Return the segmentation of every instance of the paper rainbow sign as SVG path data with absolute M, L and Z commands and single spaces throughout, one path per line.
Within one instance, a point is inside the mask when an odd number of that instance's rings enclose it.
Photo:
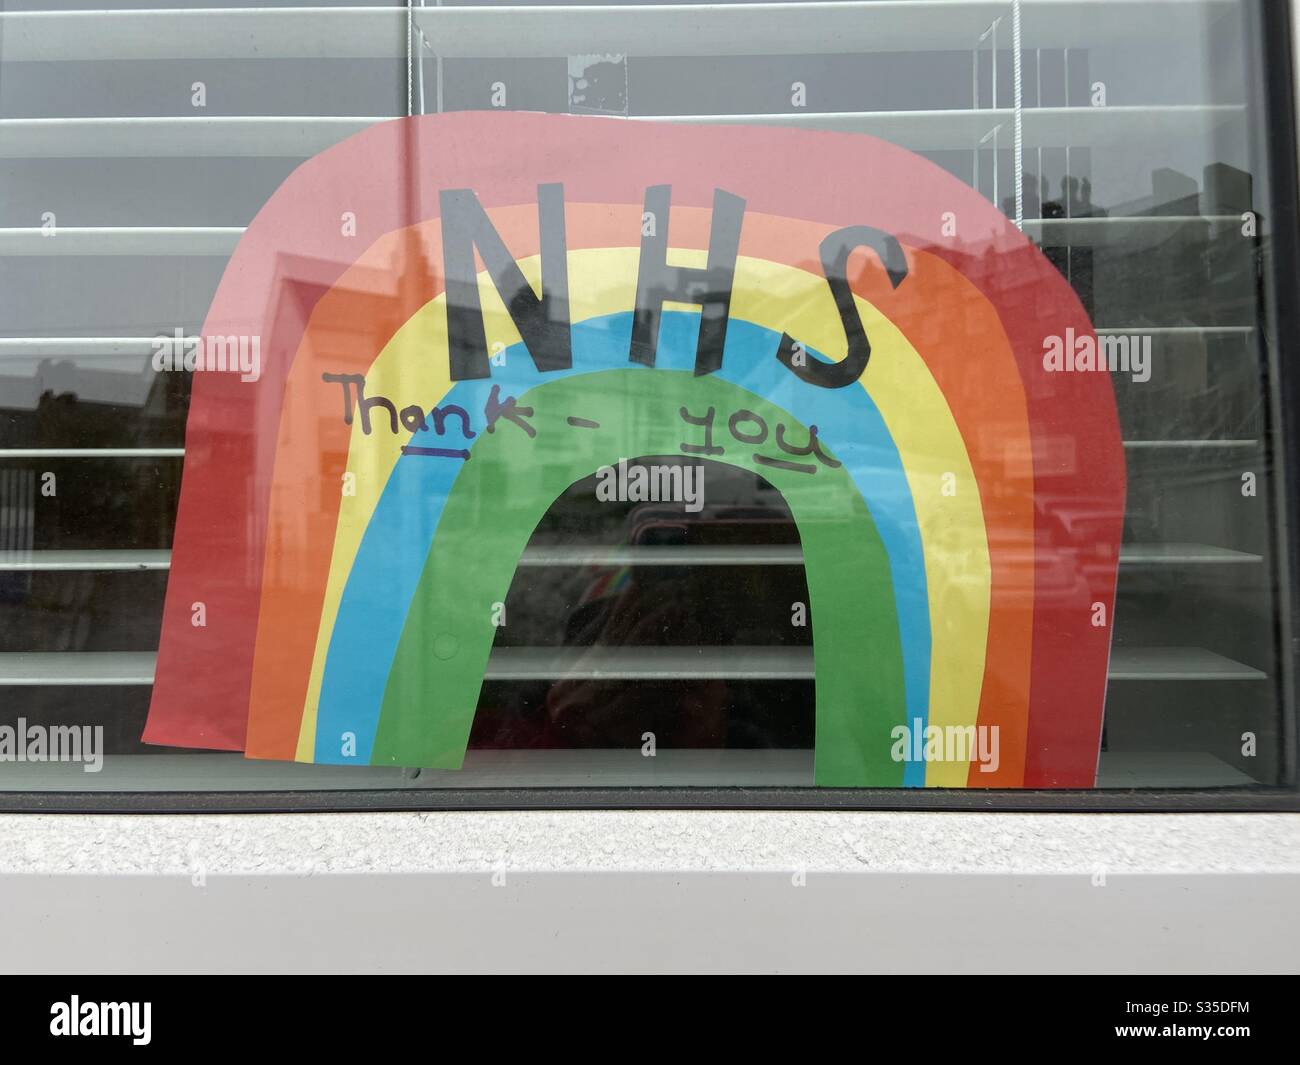
M 536 522 L 568 486 L 625 456 L 683 453 L 685 441 L 726 449 L 709 457 L 758 473 L 785 496 L 803 545 L 815 659 L 816 783 L 829 786 L 1092 786 L 1099 741 L 1126 478 L 1113 392 L 1107 374 L 1048 372 L 1041 358 L 1050 337 L 1094 335 L 1083 309 L 1056 270 L 989 202 L 930 162 L 874 138 L 778 129 L 682 126 L 562 116 L 461 112 L 376 125 L 303 164 L 252 221 L 220 283 L 203 335 L 259 337 L 263 363 L 255 383 L 218 371 L 194 374 L 182 491 L 147 742 L 245 751 L 258 759 L 460 768 L 495 632 L 488 605 L 503 599 Z M 897 731 L 996 727 L 1001 755 L 993 773 L 965 761 L 898 759 Z M 745 447 L 682 418 L 748 413 L 785 436 Z

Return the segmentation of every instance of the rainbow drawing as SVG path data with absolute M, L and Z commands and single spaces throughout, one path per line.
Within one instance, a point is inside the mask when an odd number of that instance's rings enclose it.
M 297 169 L 250 224 L 222 280 L 203 334 L 260 336 L 263 365 L 255 383 L 221 372 L 195 373 L 181 501 L 147 741 L 306 762 L 460 768 L 495 632 L 489 605 L 502 601 L 536 522 L 568 486 L 627 456 L 680 453 L 690 440 L 723 450 L 708 457 L 756 472 L 782 493 L 798 526 L 807 578 L 814 652 L 818 786 L 1089 787 L 1095 781 L 1126 476 L 1112 386 L 1106 374 L 1050 372 L 1042 359 L 1050 338 L 1094 336 L 1084 310 L 1057 271 L 989 202 L 928 161 L 872 137 L 765 128 L 675 126 L 601 118 L 477 112 L 417 117 L 374 126 Z M 1001 757 L 992 773 L 964 760 L 899 761 L 892 738 L 899 729 L 997 727 Z M 645 285 L 653 248 L 659 274 L 686 286 L 666 293 Z M 695 421 L 711 411 L 718 425 L 711 441 Z M 760 432 L 724 433 L 730 414 Z

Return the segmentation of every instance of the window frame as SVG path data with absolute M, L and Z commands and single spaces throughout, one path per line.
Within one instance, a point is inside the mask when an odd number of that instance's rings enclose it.
M 464 787 L 198 791 L 29 792 L 0 790 L 0 813 L 311 813 L 363 811 L 655 810 L 659 809 L 1056 812 L 1166 813 L 1171 812 L 1300 812 L 1300 711 L 1296 703 L 1295 679 L 1300 668 L 1300 636 L 1293 633 L 1300 610 L 1300 354 L 1300 248 L 1300 136 L 1295 125 L 1300 112 L 1295 5 L 1257 0 L 1256 14 L 1249 20 L 1262 72 L 1260 102 L 1266 113 L 1269 148 L 1266 163 L 1272 197 L 1271 254 L 1276 297 L 1268 308 L 1277 345 L 1269 419 L 1274 421 L 1275 533 L 1281 580 L 1276 589 L 1280 646 L 1290 663 L 1283 684 L 1284 705 L 1280 719 L 1283 773 L 1291 785 L 1217 788 L 1047 789 L 830 788 L 781 786 Z

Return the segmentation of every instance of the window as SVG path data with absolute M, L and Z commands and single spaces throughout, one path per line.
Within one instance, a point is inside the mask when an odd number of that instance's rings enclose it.
M 1293 802 L 1295 779 L 1293 508 L 1295 149 L 1286 11 L 1246 0 L 923 0 L 692 4 L 194 4 L 18 2 L 0 13 L 0 784 L 10 794 L 311 792 L 433 802 L 452 791 L 544 802 L 637 787 L 632 801 L 955 802 L 1060 788 L 1070 802 Z

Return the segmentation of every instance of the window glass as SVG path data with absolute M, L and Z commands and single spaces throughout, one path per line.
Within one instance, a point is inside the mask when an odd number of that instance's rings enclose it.
M 1247 0 L 585 4 L 156 3 L 6 3 L 0 46 L 0 790 L 133 791 L 547 787 L 1266 789 L 1294 783 L 1289 552 L 1274 268 L 1278 154 L 1292 144 L 1265 92 L 1290 83 L 1263 55 L 1273 16 Z

